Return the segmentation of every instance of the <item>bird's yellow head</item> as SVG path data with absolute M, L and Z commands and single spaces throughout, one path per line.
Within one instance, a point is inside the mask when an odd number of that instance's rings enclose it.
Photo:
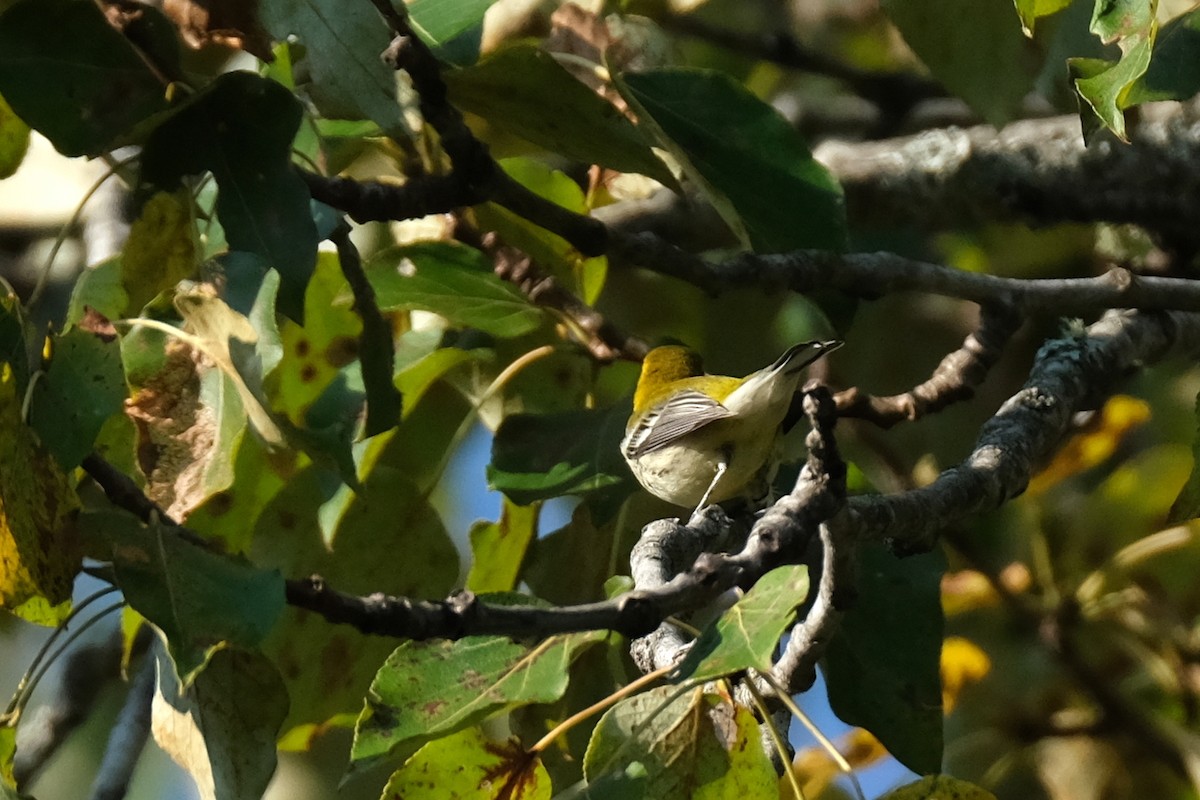
M 634 412 L 639 413 L 650 408 L 669 391 L 673 382 L 703 375 L 703 364 L 700 355 L 688 347 L 675 345 L 655 347 L 645 356 L 634 397 Z

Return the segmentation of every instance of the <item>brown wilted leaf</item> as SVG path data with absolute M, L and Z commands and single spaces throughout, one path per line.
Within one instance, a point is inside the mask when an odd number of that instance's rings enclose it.
M 270 37 L 258 20 L 256 3 L 240 0 L 164 0 L 163 12 L 176 23 L 185 42 L 193 48 L 198 49 L 210 44 L 244 50 L 265 61 L 273 60 Z

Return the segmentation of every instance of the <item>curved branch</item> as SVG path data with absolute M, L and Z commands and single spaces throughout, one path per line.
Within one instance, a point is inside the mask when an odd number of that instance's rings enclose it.
M 853 387 L 837 394 L 836 399 L 840 416 L 866 419 L 884 428 L 888 428 L 902 421 L 914 421 L 927 414 L 936 412 L 953 403 L 972 398 L 976 387 L 982 383 L 990 370 L 1000 358 L 1008 342 L 1021 325 L 1021 318 L 1007 305 L 995 304 L 982 306 L 979 327 L 967 337 L 962 346 L 945 357 L 929 379 L 905 393 L 886 397 L 873 396 Z
M 1192 358 L 1200 353 L 1200 315 L 1175 312 L 1145 313 L 1133 311 L 1110 311 L 1085 331 L 1045 342 L 1023 388 L 1007 401 L 983 427 L 972 453 L 959 465 L 945 471 L 929 486 L 885 496 L 852 497 L 850 507 L 859 535 L 885 541 L 899 554 L 923 552 L 933 547 L 940 529 L 966 516 L 1001 505 L 1024 490 L 1033 472 L 1045 461 L 1068 430 L 1073 414 L 1094 406 L 1111 391 L 1116 382 L 1145 363 L 1154 363 L 1170 353 Z

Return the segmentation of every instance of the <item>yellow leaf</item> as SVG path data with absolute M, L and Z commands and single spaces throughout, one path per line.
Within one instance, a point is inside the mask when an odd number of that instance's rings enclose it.
M 1131 431 L 1148 420 L 1152 414 L 1149 405 L 1140 399 L 1123 395 L 1116 395 L 1108 400 L 1097 417 L 1087 429 L 1073 436 L 1056 455 L 1049 465 L 1031 480 L 1027 492 L 1031 496 L 1045 491 L 1070 476 L 1099 465 L 1111 457 L 1124 437 Z
M 964 638 L 951 636 L 944 641 L 941 656 L 941 675 L 943 690 L 943 707 L 946 714 L 950 713 L 964 687 L 977 682 L 986 676 L 991 670 L 991 661 L 987 654 L 973 642 Z
M 145 204 L 139 217 L 133 222 L 128 239 L 122 253 L 122 284 L 129 298 L 128 309 L 135 314 L 160 292 L 173 286 L 193 272 L 196 258 L 196 247 L 192 227 L 190 196 L 184 189 L 173 193 L 158 192 Z
M 73 581 L 81 565 L 82 549 L 76 535 L 75 522 L 78 500 L 62 471 L 21 418 L 21 400 L 11 365 L 0 363 L 0 453 L 5 454 L 0 460 L 0 606 L 32 622 L 45 625 L 58 625 L 68 613 Z
M 806 798 L 814 798 L 819 796 L 843 773 L 825 748 L 814 746 L 798 751 L 793 762 L 793 768 Z M 842 737 L 836 748 L 854 770 L 861 770 L 888 757 L 888 752 L 873 734 L 863 728 L 855 728 Z M 795 795 L 786 776 L 780 782 L 781 797 L 790 799 Z

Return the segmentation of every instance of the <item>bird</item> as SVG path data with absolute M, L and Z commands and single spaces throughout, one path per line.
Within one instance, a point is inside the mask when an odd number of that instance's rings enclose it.
M 793 345 L 770 365 L 743 378 L 705 375 L 700 355 L 684 345 L 657 346 L 645 356 L 633 400 L 633 408 L 620 449 L 638 482 L 651 494 L 670 503 L 699 511 L 711 502 L 718 503 L 759 490 L 758 497 L 765 493 L 777 465 L 781 427 L 804 368 L 844 343 L 839 340 L 812 340 Z

